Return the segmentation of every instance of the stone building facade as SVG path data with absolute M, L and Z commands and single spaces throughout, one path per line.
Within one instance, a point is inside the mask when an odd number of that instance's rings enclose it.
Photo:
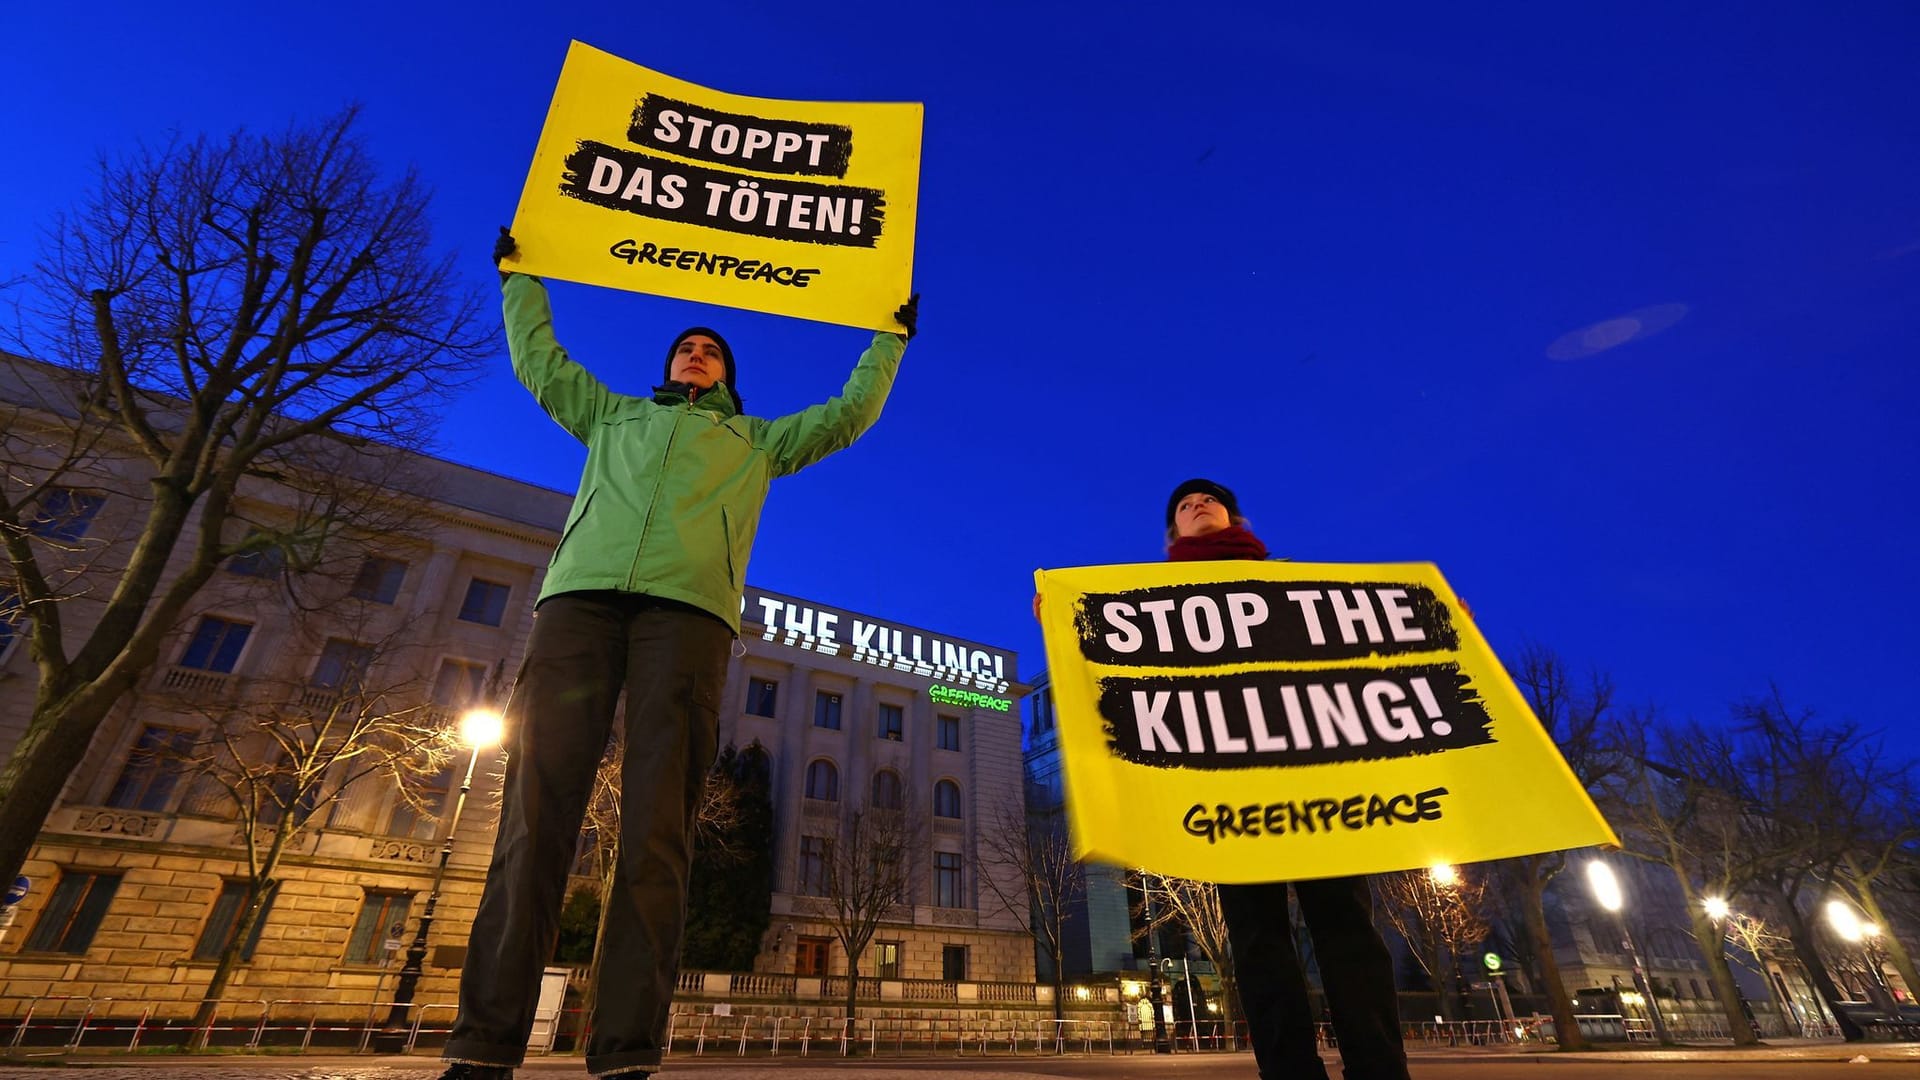
M 733 665 L 722 706 L 721 741 L 744 748 L 757 743 L 771 758 L 777 853 L 772 925 L 755 966 L 760 971 L 814 975 L 844 974 L 846 968 L 808 868 L 822 841 L 839 837 L 852 812 L 895 802 L 916 822 L 926 848 L 915 855 L 909 905 L 887 917 L 861 972 L 892 979 L 1030 983 L 1034 980 L 1033 943 L 1002 896 L 1024 906 L 1026 893 L 1022 877 L 990 856 L 981 832 L 1018 819 L 1022 807 L 1020 698 L 1024 694 L 1012 652 L 871 616 L 750 587 L 743 610 L 744 655 Z
M 161 752 L 211 715 L 277 695 L 323 705 L 346 670 L 384 680 L 449 726 L 463 707 L 499 700 L 518 665 L 549 556 L 567 516 L 570 494 L 411 454 L 387 476 L 395 533 L 371 541 L 340 573 L 340 597 L 322 606 L 288 599 L 294 575 L 269 559 L 234 559 L 197 595 L 156 664 L 115 708 L 43 829 L 25 870 L 32 884 L 0 935 L 0 1015 L 16 1015 L 35 998 L 114 999 L 116 1012 L 153 1006 L 155 1019 L 190 1015 L 232 930 L 247 856 L 231 812 Z M 1031 942 L 985 882 L 977 832 L 997 805 L 1020 800 L 1019 686 L 1012 653 L 758 589 L 752 592 L 723 707 L 721 743 L 761 744 L 773 764 L 780 863 L 770 932 L 756 967 L 765 972 L 844 971 L 799 877 L 806 838 L 825 836 L 883 772 L 928 816 L 927 853 L 912 905 L 881 930 L 894 978 L 1032 983 Z M 348 786 L 312 808 L 279 870 L 280 884 L 224 999 L 240 1010 L 366 1006 L 390 998 L 400 961 L 394 944 L 413 938 L 430 886 L 463 754 L 418 801 L 371 781 Z M 499 754 L 483 751 L 453 843 L 415 1001 L 447 1020 L 497 821 Z M 78 580 L 108 581 L 141 529 L 144 486 L 110 442 L 79 475 L 45 496 Z M 25 733 L 37 682 L 22 613 L 0 594 L 0 760 Z M 261 480 L 242 487 L 242 519 L 265 522 L 294 512 L 292 496 Z M 37 364 L 9 357 L 0 367 L 0 404 L 33 404 Z M 99 615 L 98 590 L 80 589 L 61 615 L 76 640 Z M 838 774 L 840 801 L 807 797 L 809 768 L 817 785 L 828 764 Z M 32 437 L 33 407 L 10 413 L 8 439 Z

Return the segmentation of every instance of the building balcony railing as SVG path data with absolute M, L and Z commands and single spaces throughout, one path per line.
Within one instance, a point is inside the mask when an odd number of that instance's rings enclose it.
M 300 707 L 317 710 L 330 710 L 342 696 L 338 688 L 318 687 L 308 687 L 301 690 L 296 700 Z
M 158 678 L 159 689 L 167 693 L 195 699 L 230 699 L 237 694 L 242 679 L 229 672 L 213 671 L 176 665 L 163 669 Z

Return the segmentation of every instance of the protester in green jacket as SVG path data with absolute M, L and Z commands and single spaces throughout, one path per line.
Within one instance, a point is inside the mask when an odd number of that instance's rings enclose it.
M 617 885 L 609 900 L 599 968 L 612 983 L 596 995 L 585 1064 L 596 1075 L 642 1076 L 659 1068 L 684 927 L 693 817 L 716 751 L 718 708 L 731 645 L 738 632 L 745 571 L 769 484 L 852 444 L 878 418 L 917 318 L 917 296 L 895 313 L 905 333 L 877 332 L 837 398 L 771 421 L 742 413 L 734 357 L 724 338 L 703 326 L 682 332 L 667 350 L 663 383 L 647 398 L 614 392 L 568 356 L 554 338 L 545 286 L 535 277 L 504 274 L 504 320 L 515 374 L 552 418 L 588 448 L 580 484 L 538 602 L 534 627 L 507 712 L 508 766 L 496 844 L 462 972 L 459 1013 L 443 1055 L 452 1064 L 442 1080 L 505 1080 L 524 1058 L 543 968 L 554 950 L 564 888 L 593 780 L 623 689 L 626 697 Z M 495 263 L 516 249 L 503 229 Z

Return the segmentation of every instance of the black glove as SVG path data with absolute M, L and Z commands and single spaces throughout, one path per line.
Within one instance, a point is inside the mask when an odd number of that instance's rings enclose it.
M 499 236 L 493 237 L 493 269 L 499 269 L 499 261 L 520 250 L 520 244 L 515 244 L 512 233 L 507 233 L 507 227 L 503 224 L 499 229 Z M 506 281 L 510 271 L 499 271 L 499 280 Z
M 917 332 L 917 309 L 919 294 L 915 293 L 911 295 L 909 300 L 896 311 L 894 315 L 896 322 L 905 328 L 904 339 L 911 340 Z

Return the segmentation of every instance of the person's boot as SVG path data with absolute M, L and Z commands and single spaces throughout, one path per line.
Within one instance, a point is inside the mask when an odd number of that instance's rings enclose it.
M 440 1080 L 512 1080 L 513 1070 L 509 1067 L 478 1064 L 466 1062 L 454 1062 L 441 1075 Z

